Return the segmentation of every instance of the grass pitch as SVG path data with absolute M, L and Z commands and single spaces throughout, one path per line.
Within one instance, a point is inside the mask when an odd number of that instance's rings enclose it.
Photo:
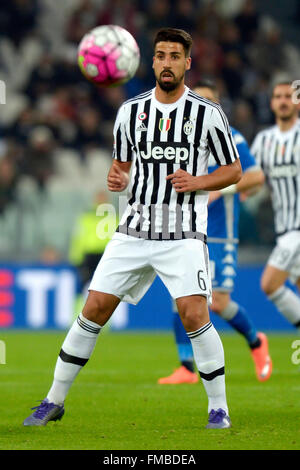
M 172 372 L 177 365 L 177 356 L 172 333 L 120 333 L 102 332 L 92 357 L 76 379 L 65 402 L 66 413 L 61 421 L 37 428 L 24 427 L 22 422 L 31 412 L 30 408 L 38 404 L 37 400 L 44 398 L 51 385 L 54 367 L 65 333 L 0 332 L 0 339 L 5 341 L 7 354 L 6 365 L 0 365 L 1 387 L 0 414 L 0 450 L 56 449 L 141 450 L 264 449 L 291 450 L 300 449 L 300 430 L 299 426 L 300 406 L 300 366 L 292 363 L 292 342 L 297 339 L 295 335 L 277 334 L 269 335 L 270 350 L 273 361 L 273 374 L 269 381 L 261 383 L 256 380 L 253 363 L 244 339 L 236 334 L 221 334 L 226 356 L 226 373 L 227 395 L 233 427 L 227 430 L 206 430 L 207 416 L 207 399 L 201 382 L 191 385 L 157 385 L 157 379 Z

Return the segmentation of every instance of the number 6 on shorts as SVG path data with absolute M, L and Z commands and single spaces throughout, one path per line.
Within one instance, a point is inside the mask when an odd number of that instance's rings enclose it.
M 199 270 L 198 273 L 198 283 L 201 290 L 206 291 L 207 288 L 206 287 L 205 279 L 202 277 L 202 273 L 204 272 L 203 270 Z

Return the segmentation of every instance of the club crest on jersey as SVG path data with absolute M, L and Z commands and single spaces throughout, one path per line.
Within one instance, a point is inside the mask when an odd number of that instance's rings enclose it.
M 159 130 L 162 132 L 166 132 L 170 129 L 171 125 L 171 118 L 161 118 L 159 122 Z
M 192 133 L 194 125 L 193 124 L 191 120 L 186 121 L 183 127 L 183 131 L 186 135 L 190 135 Z

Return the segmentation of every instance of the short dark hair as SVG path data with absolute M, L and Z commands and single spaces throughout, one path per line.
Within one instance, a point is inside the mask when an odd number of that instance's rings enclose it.
M 203 87 L 211 89 L 212 91 L 217 93 L 218 91 L 216 84 L 210 79 L 202 79 L 198 81 L 193 85 L 193 88 L 197 88 L 199 87 L 203 88 Z
M 201 79 L 194 84 L 192 88 L 194 89 L 197 88 L 207 88 L 211 90 L 218 100 L 219 98 L 219 91 L 214 81 L 210 79 Z
M 165 42 L 177 42 L 182 44 L 184 48 L 186 58 L 190 56 L 190 55 L 193 42 L 192 38 L 189 33 L 181 29 L 171 28 L 163 28 L 158 31 L 154 39 L 154 50 L 157 43 L 162 41 Z
M 273 97 L 274 91 L 277 86 L 284 85 L 292 86 L 293 82 L 293 80 L 292 80 L 286 79 L 288 80 L 280 80 L 274 83 L 273 83 L 271 91 L 271 97 Z

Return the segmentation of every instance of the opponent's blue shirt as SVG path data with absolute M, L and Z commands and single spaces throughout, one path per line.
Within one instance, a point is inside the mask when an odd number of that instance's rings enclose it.
M 239 193 L 232 194 L 223 196 L 208 205 L 208 224 L 207 228 L 208 242 L 219 242 L 238 243 L 238 238 L 239 212 L 240 206 Z M 250 152 L 248 145 L 244 137 L 235 129 L 231 127 L 232 134 L 238 151 L 243 172 L 244 172 L 250 169 L 258 168 L 254 157 Z M 213 157 L 209 157 L 209 163 L 208 172 L 210 173 L 218 168 Z

